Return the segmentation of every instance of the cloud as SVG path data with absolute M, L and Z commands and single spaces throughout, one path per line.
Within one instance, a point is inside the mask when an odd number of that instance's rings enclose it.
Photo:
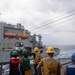
M 75 41 L 74 37 L 75 37 L 74 33 L 75 35 L 75 23 L 74 19 L 71 18 L 75 18 L 75 15 L 59 20 L 60 18 L 67 16 L 73 13 L 75 13 L 75 0 L 0 0 L 0 11 L 1 15 L 0 16 L 0 20 L 5 22 L 13 24 L 22 23 L 22 25 L 24 25 L 26 29 L 31 30 L 33 29 L 35 31 L 31 31 L 33 35 L 34 33 L 39 34 L 41 34 L 43 36 L 43 40 L 45 43 L 45 38 L 47 38 L 46 41 L 50 44 L 61 44 L 59 43 L 66 44 L 75 44 L 74 41 Z M 37 26 L 43 26 L 41 27 L 40 28 L 35 30 L 35 28 L 39 27 Z M 66 36 L 70 36 L 69 38 Z M 57 22 L 54 22 L 52 21 L 55 21 Z M 50 42 L 48 41 L 49 39 L 50 41 Z M 65 42 L 65 43 L 63 42 L 64 40 Z M 53 22 L 54 23 L 50 23 L 52 22 Z M 58 20 L 58 21 L 56 21 L 56 20 Z M 72 12 L 69 12 L 70 11 Z M 65 15 L 62 15 L 63 14 Z M 70 40 L 71 39 L 73 40 Z
M 47 34 L 49 35 L 45 34 L 41 35 L 43 36 L 42 39 L 43 37 L 43 42 L 48 45 L 64 45 L 62 44 L 67 45 L 71 45 L 75 44 L 74 40 L 75 42 L 75 33 L 63 32 L 59 32 L 61 33 L 51 34 Z M 59 37 L 59 35 L 60 35 L 60 36 Z

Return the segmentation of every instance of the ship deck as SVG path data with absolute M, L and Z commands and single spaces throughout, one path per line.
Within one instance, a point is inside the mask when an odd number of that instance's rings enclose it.
M 66 67 L 66 65 L 67 65 L 71 63 L 71 59 L 69 58 L 62 58 L 64 59 L 59 59 L 61 66 L 61 75 L 64 75 L 64 71 Z M 3 63 L 3 61 L 0 65 L 1 65 L 0 72 L 1 73 L 2 73 L 2 66 L 3 64 L 7 64 L 9 62 Z M 7 75 L 9 74 L 0 74 L 1 75 Z M 31 71 L 33 72 L 35 71 Z M 32 66 L 33 68 L 33 65 Z M 34 74 L 35 73 L 33 73 L 33 74 Z

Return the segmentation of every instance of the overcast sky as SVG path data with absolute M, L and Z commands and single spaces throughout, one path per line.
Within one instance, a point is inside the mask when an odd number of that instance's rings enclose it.
M 75 45 L 75 0 L 0 0 L 0 13 L 1 13 L 0 17 L 0 21 L 6 22 L 12 24 L 16 25 L 17 23 L 21 23 L 27 30 L 31 31 L 32 34 L 36 33 L 37 34 L 41 34 L 42 36 L 42 40 L 44 44 L 53 45 Z

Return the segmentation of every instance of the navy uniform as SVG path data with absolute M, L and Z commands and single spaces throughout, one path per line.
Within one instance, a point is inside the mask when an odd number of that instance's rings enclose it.
M 72 64 L 71 64 L 67 66 L 65 71 L 64 74 L 65 75 L 75 75 L 75 53 L 73 53 L 71 57 L 72 61 Z

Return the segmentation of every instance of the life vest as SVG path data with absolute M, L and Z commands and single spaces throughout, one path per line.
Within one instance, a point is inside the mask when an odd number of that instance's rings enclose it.
M 24 71 L 29 70 L 31 69 L 30 64 L 30 59 L 29 58 L 25 58 L 24 56 L 22 57 L 21 58 L 21 62 L 22 62 L 20 66 L 21 71 L 22 70 L 26 70 Z
M 58 67 L 58 60 L 57 60 L 53 58 L 49 59 L 51 58 L 46 57 L 46 58 L 41 59 L 43 60 L 43 71 L 44 75 L 57 75 Z
M 40 62 L 41 58 L 41 54 L 38 52 L 36 52 L 35 59 L 33 60 L 34 62 L 34 64 L 38 64 Z
M 20 58 L 18 57 L 14 58 L 16 57 L 12 57 L 10 60 L 11 63 L 12 61 L 12 69 L 18 69 L 18 66 L 20 62 Z
M 75 64 L 71 64 L 67 66 L 67 71 L 68 75 L 75 75 Z

